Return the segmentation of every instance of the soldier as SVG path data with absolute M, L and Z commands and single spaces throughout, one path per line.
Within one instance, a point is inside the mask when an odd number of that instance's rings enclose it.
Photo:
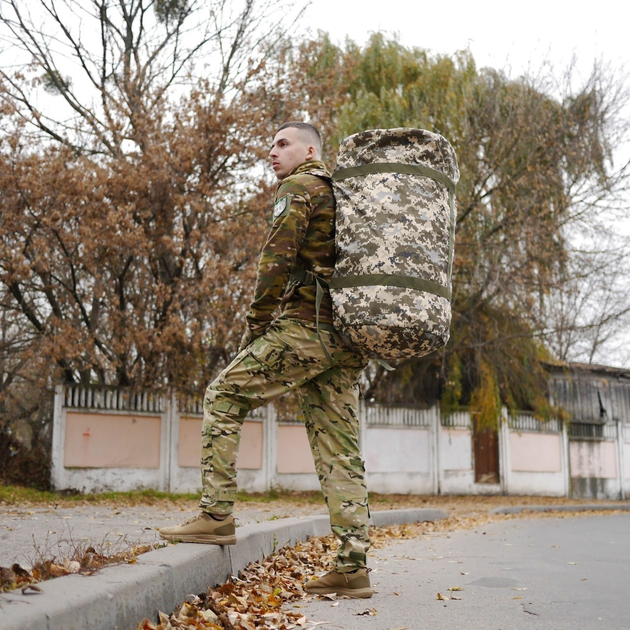
M 236 495 L 236 461 L 242 424 L 247 413 L 299 387 L 302 410 L 318 477 L 330 514 L 331 528 L 341 543 L 331 572 L 306 584 L 306 591 L 319 594 L 334 593 L 355 597 L 371 597 L 372 591 L 365 558 L 370 544 L 367 529 L 369 513 L 364 464 L 359 446 L 358 381 L 367 361 L 344 344 L 332 325 L 332 302 L 326 285 L 317 281 L 315 276 L 329 280 L 335 263 L 335 207 L 330 175 L 321 159 L 322 144 L 318 129 L 305 122 L 289 122 L 279 127 L 269 154 L 278 183 L 275 195 L 272 227 L 261 253 L 254 299 L 247 315 L 247 327 L 238 356 L 205 391 L 202 437 L 202 483 L 201 513 L 182 525 L 158 530 L 165 540 L 229 545 L 236 542 L 233 508 Z

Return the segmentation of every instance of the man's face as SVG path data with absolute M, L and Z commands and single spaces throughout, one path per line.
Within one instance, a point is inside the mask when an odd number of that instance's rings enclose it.
M 314 147 L 310 145 L 306 136 L 299 128 L 289 127 L 278 132 L 273 141 L 269 156 L 272 162 L 272 167 L 278 179 L 283 179 L 299 165 L 307 161 L 312 160 L 315 154 Z

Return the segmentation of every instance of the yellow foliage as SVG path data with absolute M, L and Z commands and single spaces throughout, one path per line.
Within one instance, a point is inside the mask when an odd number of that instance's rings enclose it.
M 441 407 L 442 411 L 454 411 L 458 409 L 461 402 L 463 390 L 462 383 L 462 363 L 459 354 L 455 353 L 451 359 L 447 376 L 443 389 L 441 401 Z
M 479 429 L 490 429 L 498 427 L 501 410 L 501 399 L 495 371 L 492 366 L 482 360 L 479 371 L 480 381 L 479 386 L 472 391 L 470 405 L 472 410 L 477 412 L 477 425 Z

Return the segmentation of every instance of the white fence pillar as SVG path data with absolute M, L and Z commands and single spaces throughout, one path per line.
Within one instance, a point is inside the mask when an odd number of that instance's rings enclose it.
M 163 459 L 163 464 L 162 469 L 164 490 L 168 492 L 174 492 L 177 484 L 178 477 L 179 457 L 180 421 L 181 414 L 175 392 L 172 392 L 168 399 L 164 399 L 164 410 L 163 421 L 164 425 L 162 434 L 167 436 L 167 448 L 162 447 Z
M 432 413 L 430 428 L 431 433 L 432 457 L 431 466 L 433 494 L 437 495 L 441 494 L 441 459 L 440 454 L 441 432 L 441 415 L 439 406 L 437 404 L 431 409 Z
M 62 384 L 55 387 L 52 443 L 51 464 L 51 482 L 54 489 L 61 489 L 65 488 L 64 462 L 65 450 L 65 432 L 66 417 L 64 403 L 64 388 Z
M 570 454 L 569 427 L 568 423 L 562 420 L 562 446 L 563 468 L 565 484 L 565 497 L 570 498 L 571 494 L 571 477 Z
M 509 420 L 508 412 L 506 407 L 502 407 L 499 422 L 499 465 L 500 485 L 502 494 L 509 494 L 510 486 L 511 463 L 510 459 Z
M 616 423 L 617 452 L 618 458 L 618 469 L 619 491 L 619 500 L 626 500 L 625 485 L 625 450 L 624 446 L 625 442 L 624 429 L 623 422 L 618 419 Z
M 263 418 L 263 470 L 265 489 L 268 490 L 278 485 L 277 471 L 278 453 L 278 431 L 277 412 L 273 404 L 266 405 L 266 417 Z

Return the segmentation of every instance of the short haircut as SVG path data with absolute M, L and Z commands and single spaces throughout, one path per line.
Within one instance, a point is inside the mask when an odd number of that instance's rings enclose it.
M 285 123 L 278 128 L 277 132 L 287 128 L 296 128 L 307 133 L 320 156 L 322 152 L 322 142 L 321 135 L 318 129 L 312 124 L 299 121 L 290 121 Z

